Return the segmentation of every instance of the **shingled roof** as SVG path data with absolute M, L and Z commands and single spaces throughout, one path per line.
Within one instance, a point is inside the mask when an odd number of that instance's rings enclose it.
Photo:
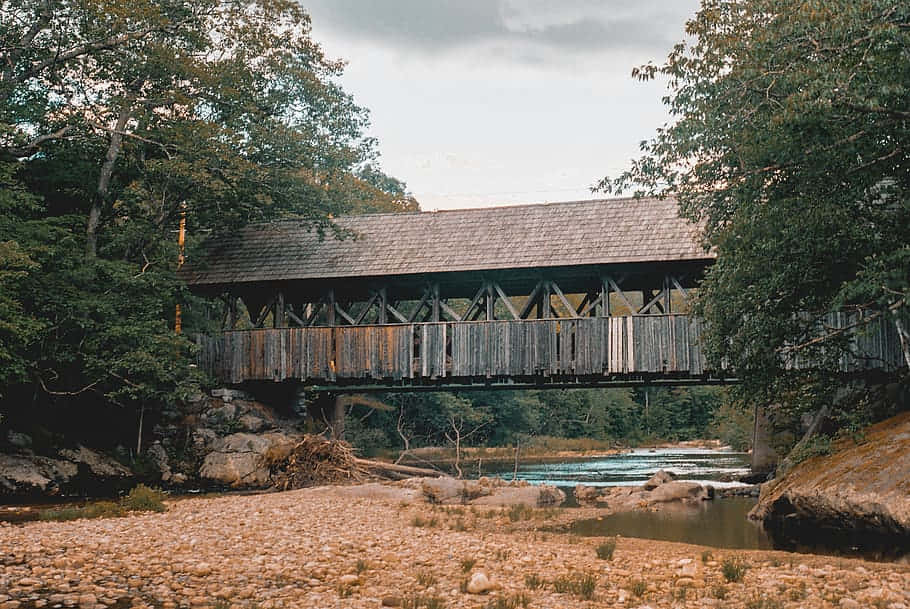
M 675 200 L 641 199 L 612 199 L 574 202 L 510 206 L 444 211 L 345 216 L 334 219 L 338 226 L 354 233 L 357 238 L 335 239 L 330 233 L 321 239 L 317 232 L 294 220 L 251 226 L 233 234 L 210 241 L 201 260 L 185 266 L 182 275 L 190 285 L 204 286 L 268 281 L 366 277 L 506 269 L 521 269 L 601 264 L 703 260 L 714 258 L 699 245 L 698 228 L 679 218 Z

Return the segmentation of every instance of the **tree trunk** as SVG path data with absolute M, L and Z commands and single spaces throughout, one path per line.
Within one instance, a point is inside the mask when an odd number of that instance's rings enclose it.
M 132 97 L 125 100 L 110 139 L 109 145 L 101 169 L 95 194 L 89 214 L 86 231 L 86 257 L 93 260 L 97 255 L 97 232 L 101 219 L 101 215 L 108 200 L 111 180 L 116 162 L 122 148 L 123 134 L 132 112 Z

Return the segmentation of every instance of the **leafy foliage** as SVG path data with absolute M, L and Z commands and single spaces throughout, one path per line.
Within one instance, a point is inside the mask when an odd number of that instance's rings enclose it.
M 326 58 L 310 34 L 309 16 L 292 0 L 173 0 L 88 0 L 29 0 L 4 7 L 0 28 L 0 401 L 4 420 L 38 419 L 39 424 L 86 425 L 104 415 L 111 444 L 124 441 L 114 430 L 118 423 L 135 422 L 147 407 L 153 413 L 196 390 L 202 380 L 192 364 L 194 347 L 186 335 L 216 327 L 218 313 L 209 303 L 190 296 L 176 277 L 177 246 L 174 231 L 184 209 L 190 236 L 187 257 L 204 237 L 252 222 L 291 217 L 330 233 L 331 215 L 354 211 L 399 211 L 417 207 L 404 185 L 375 167 L 374 141 L 362 136 L 368 116 L 336 82 L 343 63 Z M 173 334 L 175 304 L 182 303 L 185 335 Z
M 671 92 L 664 100 L 675 120 L 642 145 L 643 156 L 616 180 L 605 179 L 600 187 L 677 196 L 683 214 L 704 226 L 705 243 L 719 255 L 700 289 L 697 310 L 709 323 L 706 347 L 710 360 L 729 362 L 744 382 L 742 395 L 767 402 L 789 395 L 788 403 L 813 408 L 833 400 L 840 383 L 831 373 L 844 345 L 842 335 L 812 343 L 819 329 L 818 320 L 829 311 L 846 309 L 863 312 L 869 318 L 906 312 L 910 290 L 910 149 L 910 66 L 906 51 L 910 44 L 910 6 L 893 0 L 827 0 L 821 3 L 790 0 L 703 0 L 700 12 L 686 25 L 689 42 L 677 45 L 662 65 L 647 64 L 632 72 L 639 79 L 666 77 Z M 823 362 L 822 370 L 809 381 L 815 391 L 805 392 L 806 375 L 792 375 L 782 369 L 782 353 L 796 349 Z
M 634 444 L 649 441 L 674 441 L 719 436 L 720 431 L 743 439 L 746 444 L 751 437 L 751 415 L 740 407 L 733 410 L 727 404 L 727 390 L 715 387 L 673 389 L 651 388 L 646 390 L 600 389 L 493 391 L 472 391 L 455 394 L 441 392 L 380 394 L 379 400 L 390 406 L 390 410 L 374 410 L 362 405 L 352 407 L 345 424 L 347 437 L 359 450 L 372 455 L 383 449 L 403 447 L 398 427 L 413 446 L 438 446 L 447 444 L 453 416 L 461 422 L 466 444 L 494 446 L 514 445 L 517 441 L 523 446 L 542 438 L 588 439 L 596 441 Z

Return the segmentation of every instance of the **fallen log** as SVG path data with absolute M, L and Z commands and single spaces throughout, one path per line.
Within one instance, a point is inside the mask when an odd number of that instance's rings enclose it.
M 437 470 L 410 466 L 406 466 L 389 463 L 358 458 L 354 458 L 354 463 L 357 467 L 378 475 L 385 475 L 397 479 L 401 479 L 409 477 L 442 477 L 448 475 L 443 472 Z

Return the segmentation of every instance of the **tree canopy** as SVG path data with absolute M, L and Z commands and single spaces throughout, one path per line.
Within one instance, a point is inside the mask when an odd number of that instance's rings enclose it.
M 676 196 L 683 214 L 704 226 L 705 245 L 717 251 L 718 259 L 699 289 L 698 311 L 710 325 L 706 349 L 714 361 L 726 360 L 745 382 L 744 392 L 760 399 L 773 398 L 789 375 L 782 368 L 782 353 L 798 347 L 813 352 L 813 357 L 835 357 L 837 337 L 818 342 L 819 320 L 831 310 L 853 310 L 870 317 L 892 315 L 900 327 L 907 363 L 910 367 L 905 319 L 910 290 L 910 82 L 910 5 L 892 0 L 703 0 L 700 10 L 686 26 L 687 41 L 676 46 L 662 65 L 649 64 L 633 70 L 639 79 L 666 78 L 670 92 L 664 100 L 673 118 L 653 139 L 642 143 L 642 154 L 621 177 L 601 181 L 600 188 Z
M 229 231 L 249 222 L 289 218 L 328 229 L 331 216 L 352 211 L 403 211 L 417 208 L 403 183 L 383 174 L 376 163 L 375 142 L 363 134 L 369 115 L 337 83 L 344 63 L 328 59 L 311 36 L 309 15 L 293 0 L 29 0 L 3 4 L 0 20 L 0 397 L 6 414 L 28 411 L 27 404 L 69 405 L 95 402 L 129 414 L 140 405 L 168 402 L 196 386 L 190 342 L 172 331 L 174 304 L 194 302 L 176 278 L 176 230 L 181 210 L 185 210 L 192 245 L 213 232 Z M 204 302 L 196 301 L 184 317 L 188 331 L 206 330 L 212 312 Z

